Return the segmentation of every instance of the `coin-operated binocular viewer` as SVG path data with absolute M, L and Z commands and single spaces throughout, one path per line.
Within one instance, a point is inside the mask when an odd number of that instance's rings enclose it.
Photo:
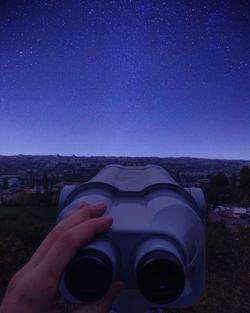
M 124 281 L 126 289 L 120 294 L 113 304 L 112 311 L 119 313 L 137 313 L 159 311 L 163 308 L 183 308 L 193 305 L 199 298 L 204 290 L 205 282 L 205 226 L 206 204 L 202 191 L 198 188 L 181 188 L 163 167 L 157 165 L 137 166 L 124 166 L 113 164 L 105 167 L 93 178 L 87 182 L 76 186 L 65 186 L 60 194 L 59 207 L 60 211 L 57 222 L 61 220 L 71 211 L 77 208 L 80 202 L 85 201 L 92 205 L 102 202 L 107 203 L 107 209 L 104 215 L 110 215 L 114 218 L 111 228 L 80 249 L 67 266 L 61 278 L 59 289 L 63 298 L 72 303 L 78 304 L 82 302 L 97 301 L 105 295 L 114 280 L 118 279 Z

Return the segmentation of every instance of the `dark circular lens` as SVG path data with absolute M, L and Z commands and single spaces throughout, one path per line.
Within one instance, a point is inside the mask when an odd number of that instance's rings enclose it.
M 96 301 L 102 298 L 106 294 L 110 287 L 112 281 L 113 275 L 113 268 L 112 264 L 110 260 L 103 252 L 93 249 L 89 249 L 81 252 L 76 255 L 71 261 L 68 265 L 65 272 L 65 283 L 66 287 L 70 294 L 81 301 Z
M 153 303 L 162 304 L 166 304 L 175 301 L 182 293 L 184 289 L 185 285 L 185 276 L 183 272 L 182 267 L 178 259 L 173 255 L 167 252 L 163 251 L 153 251 L 143 256 L 139 262 L 137 268 L 137 281 L 139 289 L 144 297 L 149 301 Z

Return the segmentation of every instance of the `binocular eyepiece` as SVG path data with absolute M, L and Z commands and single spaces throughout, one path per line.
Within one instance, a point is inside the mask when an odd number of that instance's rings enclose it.
M 181 264 L 177 258 L 169 253 L 165 251 L 152 251 L 142 257 L 137 266 L 137 281 L 138 287 L 143 296 L 149 301 L 153 303 L 160 304 L 166 304 L 175 301 L 182 293 L 184 289 L 185 285 L 185 275 L 182 268 Z
M 62 276 L 59 288 L 63 297 L 73 303 L 90 302 L 99 300 L 104 297 L 110 288 L 114 280 L 119 279 L 126 283 L 124 293 L 135 294 L 136 300 L 149 306 L 153 304 L 159 307 L 186 307 L 192 305 L 199 297 L 204 289 L 205 273 L 205 201 L 202 191 L 196 188 L 186 189 L 180 187 L 162 167 L 155 165 L 128 167 L 114 164 L 105 167 L 93 178 L 89 182 L 76 186 L 65 186 L 61 193 L 59 203 L 60 210 L 58 222 L 64 218 L 68 213 L 76 208 L 80 202 L 85 201 L 91 204 L 106 202 L 107 208 L 105 215 L 113 216 L 113 223 L 111 229 L 100 235 L 86 246 L 81 248 L 68 264 Z
M 113 267 L 111 260 L 103 252 L 93 249 L 88 249 L 81 252 L 76 255 L 67 267 L 65 274 L 65 285 L 70 294 L 71 294 L 76 298 L 83 302 L 87 302 L 96 301 L 103 297 L 106 294 L 110 287 L 114 276 Z
M 136 273 L 135 278 L 137 282 L 138 288 L 143 296 L 151 302 L 158 304 L 164 304 L 175 301 L 182 293 L 185 285 L 185 276 L 181 264 L 175 256 L 165 251 L 156 250 L 145 254 L 140 260 L 136 268 Z M 94 249 L 86 249 L 75 256 L 67 266 L 64 276 L 65 286 L 70 294 L 75 298 L 83 302 L 88 302 L 100 300 L 108 291 L 113 280 L 114 274 L 114 267 L 109 257 L 101 251 Z

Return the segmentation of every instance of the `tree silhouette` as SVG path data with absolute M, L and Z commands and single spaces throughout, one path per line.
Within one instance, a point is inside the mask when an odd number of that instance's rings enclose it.
M 4 177 L 3 184 L 3 189 L 7 190 L 8 188 L 8 178 L 6 177 Z
M 46 172 L 44 172 L 42 179 L 42 184 L 45 190 L 48 190 L 49 182 L 48 177 Z
M 210 201 L 213 205 L 217 205 L 225 203 L 229 201 L 230 199 L 230 184 L 228 179 L 225 173 L 220 172 L 211 178 L 209 186 L 208 197 Z
M 243 202 L 250 202 L 250 168 L 247 166 L 242 166 L 240 172 L 240 183 L 241 197 Z

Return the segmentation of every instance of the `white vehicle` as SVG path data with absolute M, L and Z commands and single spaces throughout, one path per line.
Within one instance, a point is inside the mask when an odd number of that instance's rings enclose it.
M 240 215 L 242 214 L 238 213 L 233 213 L 233 217 L 236 218 L 240 218 Z
M 240 218 L 241 216 L 241 214 L 246 214 L 246 208 L 235 207 L 234 209 L 233 207 L 233 217 L 236 218 Z

